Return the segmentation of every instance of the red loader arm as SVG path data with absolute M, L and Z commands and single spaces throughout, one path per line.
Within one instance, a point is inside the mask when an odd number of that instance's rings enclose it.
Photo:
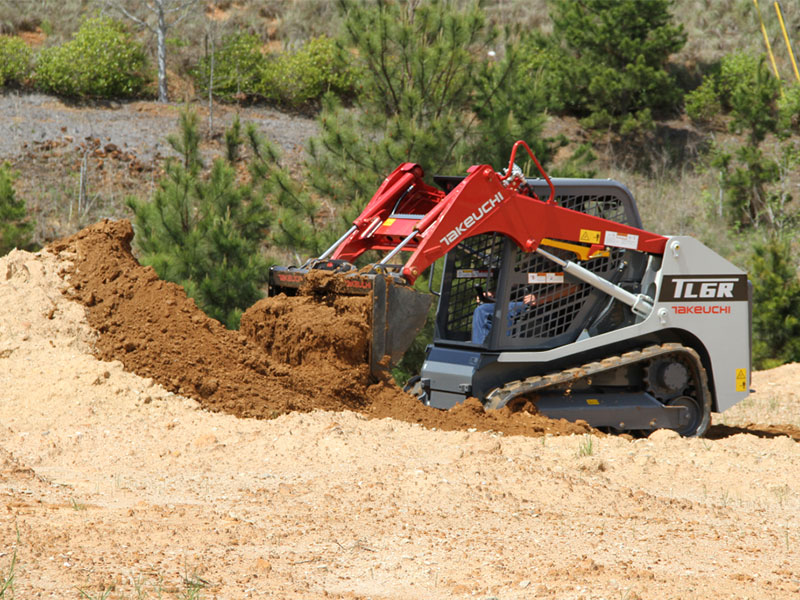
M 535 251 L 544 239 L 587 245 L 591 254 L 608 246 L 628 248 L 654 254 L 663 254 L 667 238 L 636 228 L 561 207 L 555 201 L 555 191 L 549 178 L 525 143 L 519 140 L 514 146 L 506 176 L 501 176 L 488 165 L 472 166 L 464 180 L 448 194 L 424 183 L 422 167 L 412 163 L 404 163 L 388 176 L 356 221 L 350 233 L 336 246 L 331 258 L 352 261 L 366 250 L 390 251 L 380 264 L 384 264 L 401 250 L 413 252 L 402 268 L 402 275 L 411 283 L 429 266 L 467 237 L 489 232 L 496 232 L 507 235 L 525 252 Z M 513 163 L 515 154 L 520 145 L 526 149 L 550 187 L 550 197 L 544 201 L 529 193 L 524 179 L 515 171 Z

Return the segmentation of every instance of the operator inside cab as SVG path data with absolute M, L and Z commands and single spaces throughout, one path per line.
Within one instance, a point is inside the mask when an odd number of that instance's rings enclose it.
M 478 345 L 484 345 L 492 328 L 496 306 L 495 303 L 494 293 L 490 291 L 484 292 L 480 285 L 476 283 L 475 287 L 478 305 L 473 313 L 471 336 L 471 343 Z M 508 326 L 511 327 L 515 319 L 522 313 L 529 308 L 536 305 L 536 295 L 529 293 L 524 296 L 522 301 L 515 301 L 509 302 L 508 319 Z

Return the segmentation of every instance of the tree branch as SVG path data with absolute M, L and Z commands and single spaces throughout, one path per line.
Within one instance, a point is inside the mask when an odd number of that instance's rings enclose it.
M 179 12 L 182 10 L 188 9 L 190 7 L 194 4 L 196 4 L 198 0 L 184 0 L 184 2 L 172 8 L 165 9 L 165 14 L 170 14 L 175 12 Z
M 116 10 L 120 12 L 127 18 L 154 33 L 155 33 L 155 29 L 149 25 L 146 21 L 141 19 L 128 11 L 125 7 L 120 4 L 112 3 L 114 2 L 107 1 L 105 4 L 109 9 Z

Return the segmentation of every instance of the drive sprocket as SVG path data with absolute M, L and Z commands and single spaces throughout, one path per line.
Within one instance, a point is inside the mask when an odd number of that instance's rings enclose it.
M 664 401 L 674 398 L 683 394 L 690 384 L 691 377 L 688 366 L 676 355 L 668 355 L 655 358 L 649 362 L 645 369 L 644 380 L 650 393 L 659 400 Z

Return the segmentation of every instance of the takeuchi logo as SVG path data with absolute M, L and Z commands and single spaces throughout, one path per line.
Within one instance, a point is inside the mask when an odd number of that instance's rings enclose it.
M 459 224 L 447 233 L 444 237 L 440 239 L 441 243 L 447 245 L 451 244 L 490 212 L 503 200 L 502 192 L 498 191 L 494 196 L 490 198 L 479 207 L 478 211 L 470 214 Z

